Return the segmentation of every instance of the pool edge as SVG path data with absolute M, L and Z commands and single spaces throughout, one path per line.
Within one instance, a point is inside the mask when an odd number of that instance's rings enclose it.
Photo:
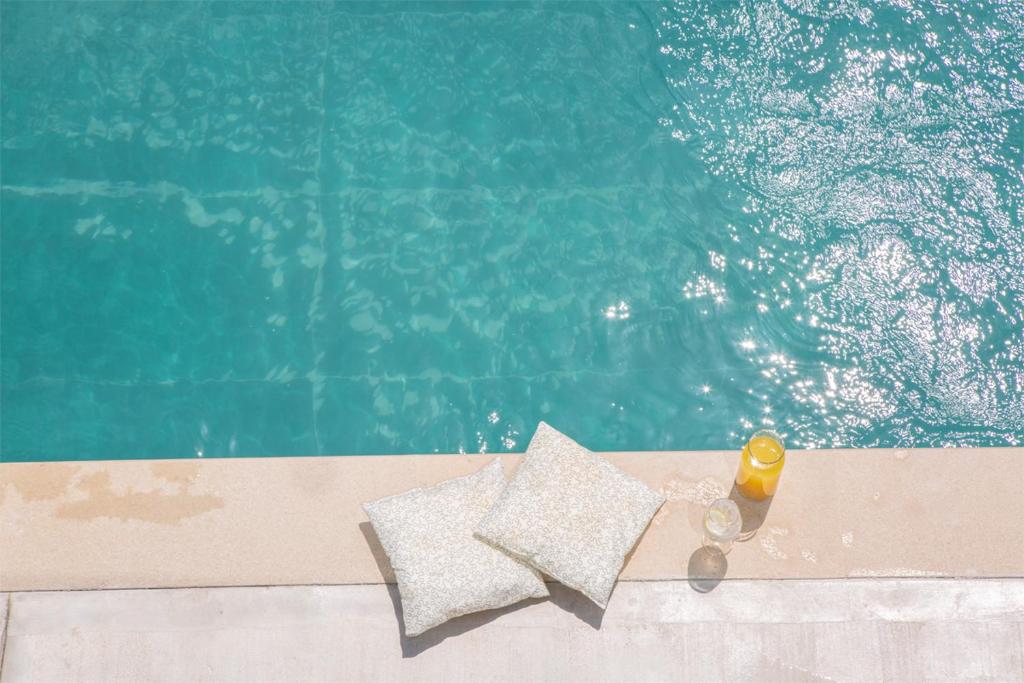
M 380 583 L 393 578 L 360 506 L 362 502 L 471 472 L 498 456 L 510 473 L 522 456 L 473 454 L 68 462 L 0 463 L 0 547 L 5 548 L 0 575 L 0 591 L 124 588 Z M 1024 477 L 1024 448 L 791 450 L 779 493 L 756 536 L 730 552 L 726 578 L 1023 577 L 1024 571 L 1024 501 L 1019 493 Z M 669 499 L 646 532 L 623 571 L 622 580 L 676 580 L 689 578 L 699 538 L 700 501 L 730 483 L 737 453 L 729 451 L 603 453 L 617 465 L 664 493 Z

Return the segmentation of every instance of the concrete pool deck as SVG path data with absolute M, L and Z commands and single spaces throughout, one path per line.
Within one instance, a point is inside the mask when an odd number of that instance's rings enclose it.
M 992 680 L 1024 680 L 1024 449 L 986 449 L 790 451 L 778 497 L 768 506 L 746 511 L 760 526 L 754 538 L 733 548 L 725 568 L 700 562 L 700 517 L 705 501 L 727 492 L 738 456 L 735 452 L 614 453 L 604 455 L 669 498 L 628 562 L 604 614 L 573 592 L 552 583 L 553 600 L 464 617 L 413 640 L 402 638 L 391 571 L 361 511 L 361 502 L 475 471 L 495 455 L 458 455 L 24 463 L 0 463 L 0 589 L 6 621 L 0 680 L 466 680 Z M 510 472 L 521 456 L 501 455 Z
M 618 585 L 604 614 L 574 592 L 552 583 L 552 600 L 462 617 L 412 640 L 401 637 L 392 599 L 393 586 L 371 585 L 15 593 L 11 597 L 7 641 L 0 679 L 3 683 L 185 681 L 469 681 L 638 682 L 649 681 L 1009 681 L 1024 681 L 1024 580 L 860 579 L 856 580 L 729 580 L 707 595 L 696 592 L 685 582 L 629 582 Z

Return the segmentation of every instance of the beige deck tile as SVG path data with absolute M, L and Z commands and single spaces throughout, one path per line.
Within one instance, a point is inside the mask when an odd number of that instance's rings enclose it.
M 0 464 L 0 590 L 360 583 L 392 578 L 359 505 L 363 502 L 474 471 L 495 456 L 436 455 Z M 738 545 L 728 557 L 728 578 L 809 578 L 910 576 L 1024 577 L 1024 449 L 790 451 L 779 492 L 754 540 Z M 622 580 L 687 579 L 696 563 L 703 501 L 727 490 L 738 458 L 734 452 L 606 453 L 611 461 L 665 493 L 669 501 L 654 520 L 622 574 Z M 501 456 L 510 471 L 520 456 Z

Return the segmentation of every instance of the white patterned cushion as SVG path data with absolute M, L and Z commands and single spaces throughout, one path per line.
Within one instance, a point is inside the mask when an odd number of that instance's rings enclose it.
M 601 607 L 605 607 L 626 557 L 664 501 L 664 497 L 545 423 L 541 422 L 515 475 L 476 529 L 477 536 L 519 558 L 536 569 L 585 595 Z
M 533 570 L 505 553 L 475 538 L 472 531 L 506 485 L 501 463 L 496 459 L 474 474 L 450 480 L 429 488 L 423 488 L 364 504 L 364 508 L 394 570 L 401 598 L 406 636 L 414 636 L 458 616 L 478 611 L 502 607 L 530 598 L 546 597 L 548 592 L 541 577 Z

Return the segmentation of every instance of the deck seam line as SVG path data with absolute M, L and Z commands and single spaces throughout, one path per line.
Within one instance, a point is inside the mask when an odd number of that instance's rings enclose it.
M 6 597 L 6 609 L 2 635 L 0 639 L 0 680 L 2 680 L 6 651 L 6 643 L 10 622 L 12 607 L 12 601 L 13 593 L 8 593 Z

